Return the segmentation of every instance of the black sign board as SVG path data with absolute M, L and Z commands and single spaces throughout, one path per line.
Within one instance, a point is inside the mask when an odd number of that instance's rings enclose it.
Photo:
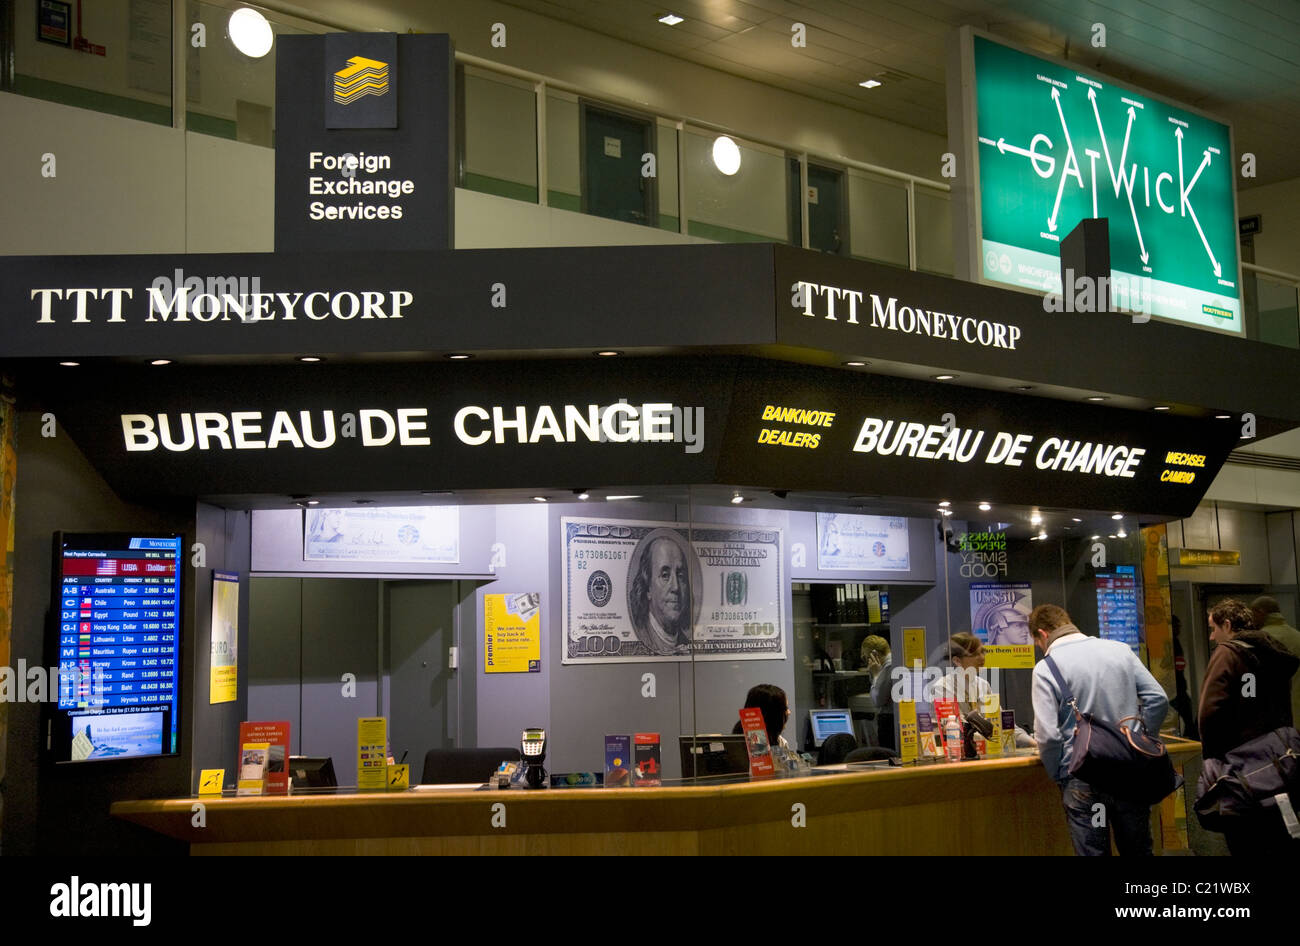
M 448 35 L 338 34 L 318 36 L 280 36 L 277 41 L 276 83 L 275 236 L 277 250 L 316 250 L 350 255 L 362 250 L 445 249 L 454 245 L 454 51 Z
M 1233 424 L 954 388 L 949 386 L 738 358 L 499 362 L 429 365 L 269 367 L 72 373 L 54 408 L 64 427 L 114 488 L 127 496 L 331 493 L 353 491 L 713 484 L 937 500 L 946 497 L 1178 516 L 1190 514 L 1236 441 Z
M 1260 214 L 1253 215 L 1239 218 L 1239 236 L 1252 236 L 1262 232 L 1262 219 Z

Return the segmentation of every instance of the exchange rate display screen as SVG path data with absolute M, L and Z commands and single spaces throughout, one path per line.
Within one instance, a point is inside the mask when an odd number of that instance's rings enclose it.
M 1140 640 L 1139 636 L 1137 576 L 1135 566 L 1118 566 L 1111 570 L 1097 573 L 1096 586 L 1099 634 L 1102 638 L 1122 641 L 1138 652 Z
M 49 747 L 57 762 L 165 755 L 176 753 L 179 718 L 179 659 L 181 584 L 179 569 L 182 539 L 179 535 L 83 534 L 59 533 L 55 538 L 57 585 L 58 703 L 49 733 Z

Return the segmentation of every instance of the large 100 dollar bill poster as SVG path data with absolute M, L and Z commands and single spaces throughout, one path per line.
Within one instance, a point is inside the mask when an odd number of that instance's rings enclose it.
M 563 663 L 656 662 L 696 659 L 785 659 L 782 581 L 782 533 L 774 529 L 574 518 L 561 519 L 563 566 L 562 623 L 565 633 Z

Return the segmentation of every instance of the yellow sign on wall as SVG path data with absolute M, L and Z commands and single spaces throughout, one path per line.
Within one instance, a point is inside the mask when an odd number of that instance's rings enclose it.
M 540 609 L 540 593 L 520 593 L 516 594 L 484 594 L 484 673 L 514 673 L 541 672 Z
M 234 701 L 237 697 L 237 658 L 239 603 L 239 579 L 238 574 L 214 571 L 212 587 L 210 683 L 210 704 L 215 704 Z

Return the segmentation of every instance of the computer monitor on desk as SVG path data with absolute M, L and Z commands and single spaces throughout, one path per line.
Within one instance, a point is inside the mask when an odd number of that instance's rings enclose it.
M 820 748 L 827 738 L 836 733 L 855 734 L 850 709 L 814 709 L 809 711 L 812 742 L 815 747 Z
M 337 781 L 332 762 L 332 757 L 290 756 L 288 770 L 295 789 L 316 788 L 337 788 Z
M 739 774 L 749 772 L 749 762 L 744 733 L 738 734 L 703 734 L 679 736 L 680 752 L 683 778 Z

